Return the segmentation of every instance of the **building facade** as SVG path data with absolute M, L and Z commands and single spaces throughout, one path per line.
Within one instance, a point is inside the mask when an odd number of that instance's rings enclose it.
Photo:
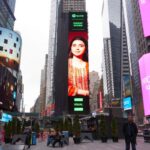
M 15 20 L 16 20 L 14 14 L 15 4 L 16 0 L 6 0 L 8 1 L 4 0 L 0 0 L 0 14 L 1 12 L 0 19 L 0 27 L 2 27 L 7 28 L 12 30 L 13 29 Z
M 69 16 L 69 12 L 81 12 L 85 11 L 85 0 L 61 0 L 59 3 L 58 8 L 57 33 L 57 46 L 55 58 L 54 69 L 54 91 L 55 109 L 55 115 L 60 115 L 67 114 L 68 112 L 68 70 L 68 37 L 69 27 L 68 22 Z

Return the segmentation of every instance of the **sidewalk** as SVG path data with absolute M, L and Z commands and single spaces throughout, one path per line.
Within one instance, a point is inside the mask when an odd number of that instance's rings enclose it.
M 123 139 L 119 140 L 119 142 L 117 143 L 113 143 L 111 139 L 106 143 L 101 143 L 101 141 L 99 140 L 93 142 L 87 141 L 89 140 L 84 140 L 82 143 L 78 144 L 74 144 L 73 140 L 72 139 L 71 137 L 69 140 L 69 145 L 64 145 L 64 147 L 62 148 L 58 147 L 52 148 L 51 146 L 47 147 L 46 145 L 46 141 L 42 142 L 38 142 L 37 145 L 35 145 L 31 146 L 31 150 L 54 150 L 58 149 L 67 150 L 125 150 L 125 144 Z M 137 150 L 150 150 L 150 143 L 145 143 L 142 137 L 138 137 L 137 140 Z

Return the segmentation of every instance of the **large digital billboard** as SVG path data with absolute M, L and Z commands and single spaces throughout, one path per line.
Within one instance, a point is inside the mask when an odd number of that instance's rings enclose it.
M 150 114 L 150 53 L 146 53 L 148 54 L 144 54 L 139 60 L 139 64 L 140 76 L 141 82 L 142 92 L 143 98 L 144 110 L 145 116 L 149 116 Z
M 132 108 L 132 102 L 131 97 L 126 97 L 124 98 L 123 99 L 123 108 L 126 112 L 126 110 L 131 110 Z
M 139 4 L 141 16 L 143 28 L 145 38 L 146 37 L 150 36 L 150 0 L 139 0 Z
M 81 114 L 85 114 L 89 113 L 89 71 L 88 52 L 88 41 L 87 22 L 87 13 L 85 12 L 70 12 L 69 15 L 69 26 L 68 45 L 68 95 L 69 113 L 74 114 L 76 113 Z
M 0 27 L 0 109 L 2 109 L 10 111 L 16 110 L 15 101 L 16 101 L 17 87 L 17 79 L 20 61 L 21 53 L 21 46 L 22 42 L 21 37 L 18 33 L 8 29 Z
M 125 97 L 132 96 L 132 90 L 131 83 L 131 79 L 130 75 L 123 75 L 123 96 Z

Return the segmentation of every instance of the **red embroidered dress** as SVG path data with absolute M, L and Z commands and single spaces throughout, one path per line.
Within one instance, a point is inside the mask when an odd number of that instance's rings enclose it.
M 73 61 L 74 60 L 70 58 L 68 61 L 68 96 L 82 95 L 84 96 L 89 95 L 88 80 L 88 63 L 83 61 L 79 62 L 78 63 Z M 78 92 L 81 91 L 83 92 Z

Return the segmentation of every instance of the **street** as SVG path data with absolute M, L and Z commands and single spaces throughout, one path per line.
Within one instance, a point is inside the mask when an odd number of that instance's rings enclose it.
M 101 141 L 99 140 L 93 142 L 86 140 L 85 139 L 82 143 L 78 144 L 74 144 L 73 140 L 72 139 L 71 137 L 69 140 L 69 142 L 70 142 L 68 146 L 66 145 L 65 144 L 63 148 L 58 147 L 52 148 L 51 146 L 47 147 L 46 145 L 46 141 L 42 142 L 38 142 L 37 145 L 35 145 L 31 146 L 31 150 L 53 150 L 57 149 L 68 150 L 124 150 L 125 148 L 125 144 L 123 139 L 119 140 L 119 142 L 118 143 L 114 143 L 110 140 L 109 139 L 107 143 L 101 143 Z M 137 150 L 150 150 L 150 143 L 145 143 L 142 137 L 138 137 L 137 140 Z

